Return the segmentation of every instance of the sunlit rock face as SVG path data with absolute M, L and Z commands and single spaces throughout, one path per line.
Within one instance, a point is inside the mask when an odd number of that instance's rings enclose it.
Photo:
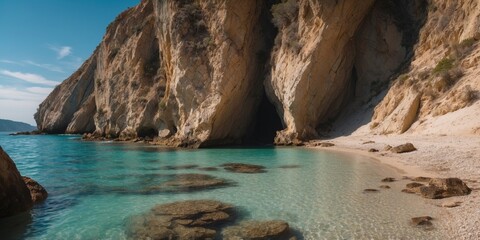
M 369 131 L 376 133 L 402 133 L 409 130 L 420 119 L 443 114 L 468 106 L 468 101 L 479 85 L 473 71 L 465 72 L 470 78 L 452 86 L 435 79 L 421 82 L 418 77 L 425 66 L 435 67 L 433 60 L 450 52 L 447 42 L 467 40 L 479 29 L 473 8 L 468 8 L 471 1 L 434 1 L 429 6 L 425 0 L 376 1 L 334 0 L 266 1 L 254 0 L 236 1 L 228 0 L 214 1 L 200 0 L 162 1 L 144 0 L 139 5 L 120 14 L 107 28 L 104 38 L 92 55 L 75 73 L 56 88 L 39 107 L 35 117 L 39 130 L 49 133 L 92 133 L 93 137 L 125 139 L 147 138 L 168 146 L 198 147 L 255 142 L 262 139 L 279 144 L 299 144 L 303 141 L 318 137 L 321 128 L 334 122 L 339 113 L 353 101 L 376 106 Z M 468 56 L 454 62 L 466 68 L 474 66 L 477 58 Z M 443 32 L 439 30 L 440 14 L 450 13 L 452 24 L 442 25 Z M 441 96 L 434 101 L 426 96 Z M 380 103 L 370 100 L 384 97 Z M 398 76 L 407 72 L 407 78 Z

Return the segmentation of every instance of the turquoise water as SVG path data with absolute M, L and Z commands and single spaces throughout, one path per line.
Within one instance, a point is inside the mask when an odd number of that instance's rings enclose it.
M 405 181 L 391 183 L 392 189 L 366 194 L 361 191 L 366 188 L 375 188 L 383 184 L 379 181 L 385 177 L 402 177 L 394 170 L 363 157 L 298 148 L 218 149 L 184 150 L 176 151 L 138 144 L 124 144 L 108 142 L 81 142 L 78 136 L 10 136 L 0 132 L 0 144 L 14 160 L 22 175 L 29 176 L 41 183 L 50 194 L 46 202 L 36 206 L 31 212 L 31 221 L 25 227 L 9 228 L 8 233 L 20 232 L 25 239 L 126 239 L 125 230 L 129 217 L 145 212 L 157 204 L 190 199 L 214 199 L 234 204 L 240 208 L 243 214 L 242 218 L 259 220 L 276 219 L 285 220 L 301 234 L 300 239 L 428 239 L 441 238 L 439 230 L 427 231 L 411 227 L 408 222 L 411 217 L 425 215 L 436 216 L 438 210 L 433 206 L 426 204 L 419 197 L 399 192 Z M 138 190 L 161 183 L 166 175 L 177 173 L 201 173 L 223 178 L 236 182 L 235 186 L 191 193 L 172 193 L 140 194 Z M 162 166 L 193 164 L 203 167 L 216 166 L 229 162 L 252 163 L 266 165 L 268 172 L 259 174 L 241 174 L 222 171 L 208 172 L 197 170 L 162 170 Z M 278 166 L 297 164 L 299 168 L 282 169 Z

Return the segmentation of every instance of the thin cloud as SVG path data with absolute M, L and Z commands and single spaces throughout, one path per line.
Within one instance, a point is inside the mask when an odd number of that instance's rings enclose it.
M 24 62 L 30 65 L 45 69 L 54 72 L 65 73 L 61 67 L 55 65 L 49 64 L 36 63 L 36 62 L 29 60 L 25 60 Z
M 23 65 L 23 64 L 18 62 L 5 59 L 2 59 L 1 58 L 0 63 L 3 63 L 15 65 Z
M 16 88 L 7 87 L 0 85 L 0 99 L 7 100 L 28 101 L 34 101 L 38 102 L 43 100 L 46 96 L 49 93 L 35 93 L 27 91 L 23 91 Z M 35 88 L 34 91 L 36 91 Z
M 53 90 L 53 88 L 36 87 L 30 87 L 25 89 L 27 90 L 27 91 L 31 93 L 43 95 L 47 95 L 51 93 Z
M 56 52 L 57 54 L 57 59 L 62 59 L 72 54 L 72 47 L 68 46 L 63 46 L 59 47 L 55 46 L 50 46 L 50 49 Z
M 1 69 L 0 74 L 10 77 L 11 77 L 28 82 L 36 84 L 51 86 L 55 86 L 59 84 L 59 82 L 49 80 L 40 75 L 28 73 L 16 72 L 6 70 L 2 70 Z

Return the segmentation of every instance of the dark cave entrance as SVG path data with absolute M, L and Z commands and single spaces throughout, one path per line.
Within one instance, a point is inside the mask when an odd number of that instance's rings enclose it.
M 137 136 L 141 138 L 149 138 L 153 139 L 154 137 L 158 136 L 158 131 L 156 129 L 147 127 L 141 127 L 137 132 Z
M 277 112 L 274 105 L 270 102 L 265 93 L 264 92 L 256 115 L 254 121 L 251 134 L 247 138 L 245 142 L 246 145 L 269 145 L 273 144 L 274 139 L 276 135 L 276 132 L 283 129 L 282 121 Z
M 281 119 L 274 105 L 270 101 L 266 95 L 264 87 L 262 82 L 262 89 L 261 94 L 258 98 L 259 102 L 257 111 L 252 120 L 251 128 L 249 129 L 243 142 L 243 145 L 258 146 L 272 145 L 277 131 L 284 129 L 282 119 Z M 272 20 L 273 17 L 271 11 L 273 5 L 279 3 L 281 0 L 268 0 L 263 2 L 262 12 L 260 16 L 259 23 L 263 34 L 264 48 L 257 53 L 258 62 L 263 65 L 262 66 L 258 80 L 263 82 L 268 73 L 270 66 L 269 62 L 271 53 L 275 43 L 275 39 L 278 33 L 278 29 L 273 25 Z

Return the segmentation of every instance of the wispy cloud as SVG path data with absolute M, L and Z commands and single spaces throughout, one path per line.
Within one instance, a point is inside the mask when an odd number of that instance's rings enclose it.
M 45 69 L 50 71 L 62 73 L 65 73 L 61 67 L 55 65 L 49 64 L 45 64 L 39 63 L 29 60 L 25 60 L 24 62 L 30 65 L 31 65 Z
M 34 91 L 34 93 L 27 89 L 27 91 L 23 91 L 16 88 L 13 88 L 0 85 L 0 99 L 7 100 L 28 101 L 33 101 L 38 102 L 44 99 L 49 92 L 44 91 L 46 90 L 41 90 L 39 91 L 43 91 L 43 93 L 35 92 L 39 90 L 40 89 L 30 89 Z
M 54 90 L 53 89 L 53 88 L 36 87 L 30 87 L 25 89 L 27 90 L 27 91 L 31 93 L 43 95 L 47 95 Z
M 57 47 L 59 46 L 52 46 L 52 45 L 48 47 L 57 53 L 57 59 L 62 59 L 72 54 L 72 47 L 68 46 L 63 46 Z
M 59 82 L 49 80 L 40 75 L 29 73 L 16 72 L 5 70 L 0 70 L 0 74 L 10 77 L 11 77 L 28 82 L 36 84 L 51 86 L 55 86 L 59 84 Z
M 3 63 L 15 65 L 23 65 L 22 63 L 10 60 L 4 59 L 0 59 L 0 63 Z

